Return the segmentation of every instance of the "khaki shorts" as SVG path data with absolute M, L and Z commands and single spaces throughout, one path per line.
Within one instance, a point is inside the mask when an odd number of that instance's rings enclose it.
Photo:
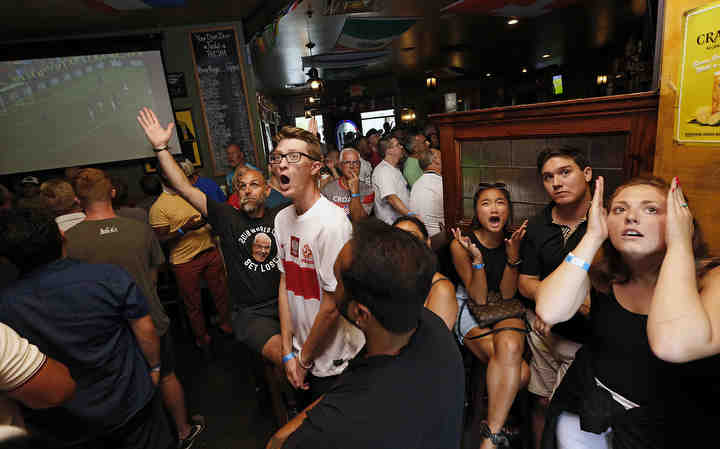
M 530 378 L 527 390 L 534 394 L 546 398 L 551 398 L 574 359 L 576 351 L 583 345 L 551 333 L 547 336 L 542 336 L 533 330 L 528 334 L 527 341 L 532 354 L 532 359 L 530 365 Z M 533 324 L 536 316 L 532 311 L 528 311 L 527 316 L 529 323 Z

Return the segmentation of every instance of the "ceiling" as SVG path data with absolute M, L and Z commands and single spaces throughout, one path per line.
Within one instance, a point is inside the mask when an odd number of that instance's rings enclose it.
M 499 76 L 553 64 L 562 64 L 565 50 L 576 40 L 597 48 L 607 45 L 616 24 L 628 17 L 641 17 L 656 0 L 464 0 L 469 12 L 445 13 L 440 10 L 455 0 L 363 0 L 381 6 L 377 12 L 360 14 L 359 16 L 404 17 L 418 18 L 416 24 L 386 47 L 390 54 L 384 62 L 362 66 L 343 75 L 356 79 L 382 78 L 391 75 L 395 82 L 423 82 L 425 73 L 432 72 L 441 79 L 459 77 L 474 79 L 486 76 Z M 181 7 L 117 11 L 99 8 L 97 4 L 119 2 L 138 2 L 142 0 L 0 0 L 0 42 L 34 39 L 46 39 L 77 34 L 108 33 L 145 29 L 236 21 L 243 21 L 247 41 L 270 24 L 277 13 L 289 4 L 289 0 L 185 0 Z M 332 52 L 348 15 L 323 15 L 325 7 L 331 0 L 302 0 L 298 7 L 279 20 L 273 44 L 260 50 L 251 44 L 254 72 L 260 88 L 268 94 L 292 94 L 295 90 L 288 87 L 307 81 L 301 58 L 309 54 L 306 44 L 312 39 L 314 55 Z M 507 24 L 509 16 L 517 16 L 520 21 L 514 25 Z M 308 20 L 307 9 L 313 9 L 313 16 Z M 321 76 L 330 76 L 321 69 Z M 496 15 L 487 14 L 494 9 Z

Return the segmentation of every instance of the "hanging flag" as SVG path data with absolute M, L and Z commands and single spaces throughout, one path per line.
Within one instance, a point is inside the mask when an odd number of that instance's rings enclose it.
M 187 0 L 85 0 L 85 3 L 91 8 L 105 12 L 113 12 L 131 10 L 137 10 L 154 8 L 177 7 L 185 6 Z
M 578 2 L 578 0 L 460 0 L 452 3 L 441 9 L 441 12 L 459 14 L 472 14 L 493 15 L 507 17 L 536 17 L 549 12 L 553 9 L 563 8 Z
M 335 46 L 336 49 L 355 50 L 378 50 L 383 48 L 392 42 L 392 40 L 401 35 L 408 30 L 417 22 L 418 18 L 385 18 L 370 17 L 366 18 L 347 18 Z

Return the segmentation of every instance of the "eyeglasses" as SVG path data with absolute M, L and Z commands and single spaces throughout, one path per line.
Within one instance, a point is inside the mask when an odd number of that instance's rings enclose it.
M 341 164 L 352 167 L 358 167 L 361 165 L 360 161 L 342 161 Z
M 482 182 L 478 184 L 478 189 L 496 188 L 500 189 L 504 189 L 508 186 L 504 183 L 499 182 L 497 183 L 490 183 Z
M 274 152 L 269 155 L 269 163 L 275 165 L 280 164 L 283 158 L 286 158 L 288 163 L 293 164 L 299 163 L 303 156 L 304 156 L 311 160 L 316 161 L 320 160 L 309 155 L 301 152 L 290 152 L 286 154 L 282 154 Z

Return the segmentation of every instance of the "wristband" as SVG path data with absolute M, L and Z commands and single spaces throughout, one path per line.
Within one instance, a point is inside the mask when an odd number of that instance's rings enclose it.
M 413 216 L 416 215 L 416 212 L 409 212 L 405 215 L 409 216 Z
M 292 359 L 296 357 L 296 356 L 295 352 L 291 352 L 282 357 L 282 361 L 284 365 L 285 364 Z
M 483 263 L 475 263 L 477 264 L 472 264 L 472 268 L 479 270 L 484 268 L 485 264 Z
M 566 256 L 565 261 L 582 269 L 587 272 L 590 268 L 590 264 L 584 260 L 572 254 L 573 253 L 568 253 L 567 258 Z
M 153 146 L 153 151 L 156 153 L 158 153 L 165 150 L 168 150 L 168 145 L 163 146 L 165 147 L 158 148 L 154 148 Z
M 360 197 L 363 195 L 359 193 L 354 193 L 350 195 L 352 196 L 350 197 L 355 198 Z
M 183 235 L 186 233 L 181 229 L 183 228 L 178 228 L 177 232 L 181 235 Z
M 150 370 L 151 374 L 153 372 L 160 372 L 161 368 L 161 366 L 159 363 L 158 365 L 151 367 Z

